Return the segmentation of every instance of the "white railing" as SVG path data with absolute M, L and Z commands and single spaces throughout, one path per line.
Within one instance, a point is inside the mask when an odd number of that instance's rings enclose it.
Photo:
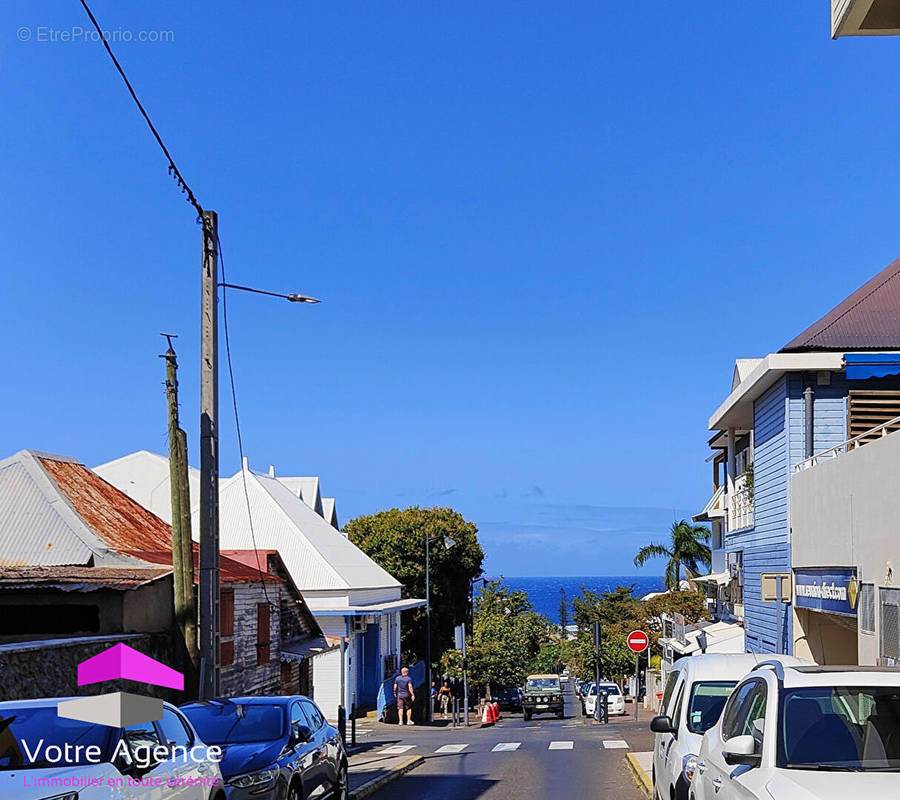
M 794 468 L 795 472 L 807 469 L 818 464 L 820 461 L 829 460 L 859 447 L 878 437 L 884 437 L 900 426 L 900 417 L 895 417 L 867 431 L 824 451 L 816 454 L 798 463 Z
M 752 527 L 754 523 L 754 502 L 753 487 L 746 484 L 746 477 L 741 475 L 735 483 L 735 490 L 728 498 L 728 531 L 734 531 Z

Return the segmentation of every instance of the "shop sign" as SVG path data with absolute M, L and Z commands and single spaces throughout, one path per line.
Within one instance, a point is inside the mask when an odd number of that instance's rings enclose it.
M 823 568 L 819 569 L 798 569 L 794 571 L 795 581 L 795 606 L 817 611 L 852 616 L 856 616 L 857 612 L 858 588 L 856 570 L 852 568 Z

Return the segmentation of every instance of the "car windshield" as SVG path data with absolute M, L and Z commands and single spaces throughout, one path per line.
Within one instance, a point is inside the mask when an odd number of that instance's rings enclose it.
M 200 705 L 188 706 L 182 709 L 196 728 L 201 740 L 207 744 L 230 744 L 277 740 L 285 735 L 285 710 L 281 705 L 257 703 L 250 704 L 234 703 L 212 703 Z
M 782 711 L 779 735 L 779 766 L 798 769 L 869 771 L 900 771 L 900 687 L 881 686 L 873 687 L 821 686 L 787 690 L 782 697 Z
M 620 691 L 617 685 L 613 684 L 601 684 L 599 688 L 600 692 L 606 692 L 610 696 L 619 695 Z
M 687 727 L 690 732 L 700 734 L 705 732 L 716 723 L 727 700 L 736 685 L 736 681 L 719 681 L 715 682 L 696 682 L 692 688 L 688 710 Z
M 526 688 L 530 690 L 559 690 L 560 686 L 558 678 L 554 677 L 555 678 L 531 678 L 527 680 Z
M 51 747 L 64 749 L 70 744 L 65 766 L 80 766 L 108 761 L 110 757 L 111 741 L 118 731 L 110 727 L 59 717 L 56 704 L 49 706 L 6 707 L 0 711 L 0 771 L 42 768 L 54 765 L 47 761 L 47 749 Z M 93 750 L 89 761 L 86 747 L 99 747 L 99 757 Z

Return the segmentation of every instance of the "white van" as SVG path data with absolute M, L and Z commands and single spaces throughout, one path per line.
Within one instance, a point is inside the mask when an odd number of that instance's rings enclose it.
M 667 678 L 659 714 L 651 720 L 650 728 L 655 734 L 652 774 L 654 787 L 654 800 L 688 800 L 688 792 L 703 734 L 717 722 L 722 709 L 736 684 L 760 662 L 777 659 L 786 665 L 813 663 L 793 656 L 776 656 L 756 654 L 703 654 L 684 658 L 675 662 Z

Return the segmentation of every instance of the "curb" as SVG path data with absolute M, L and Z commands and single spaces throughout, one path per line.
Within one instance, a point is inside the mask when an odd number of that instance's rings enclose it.
M 403 762 L 386 774 L 365 783 L 349 793 L 349 800 L 361 800 L 370 796 L 384 786 L 396 780 L 406 773 L 421 765 L 425 760 L 422 755 L 417 755 Z
M 635 757 L 630 751 L 626 756 L 627 763 L 638 786 L 645 795 L 650 799 L 653 795 L 653 788 L 651 779 L 640 765 Z

